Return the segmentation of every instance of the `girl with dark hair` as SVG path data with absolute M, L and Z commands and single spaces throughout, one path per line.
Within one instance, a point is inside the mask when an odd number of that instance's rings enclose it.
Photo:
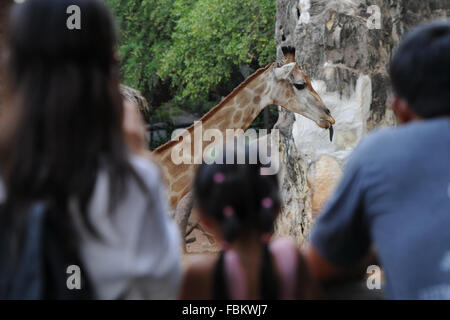
M 281 203 L 276 175 L 261 175 L 261 164 L 220 164 L 212 163 L 199 166 L 194 183 L 194 196 L 196 207 L 200 215 L 202 224 L 211 232 L 222 245 L 222 250 L 218 258 L 203 257 L 191 264 L 186 273 L 181 295 L 183 299 L 305 299 L 314 297 L 314 291 L 303 259 L 295 244 L 288 239 L 282 238 L 272 241 L 270 240 L 275 220 L 279 212 Z M 225 163 L 226 157 L 224 153 L 223 158 Z
M 116 51 L 116 31 L 113 18 L 102 0 L 28 0 L 21 4 L 14 5 L 11 11 L 6 46 L 6 67 L 9 93 L 8 102 L 1 114 L 0 158 L 2 179 L 0 197 L 3 203 L 0 217 L 3 234 L 8 241 L 8 257 L 12 264 L 21 251 L 28 212 L 34 203 L 44 201 L 52 206 L 53 215 L 48 217 L 67 243 L 78 252 L 92 284 L 97 299 L 113 299 L 121 297 L 144 298 L 175 298 L 180 278 L 179 233 L 174 223 L 168 218 L 160 173 L 155 165 L 132 152 L 133 146 L 127 147 L 124 131 L 124 109 L 119 90 L 119 67 Z M 81 15 L 81 29 L 70 30 L 67 26 L 67 8 L 74 5 L 79 6 Z

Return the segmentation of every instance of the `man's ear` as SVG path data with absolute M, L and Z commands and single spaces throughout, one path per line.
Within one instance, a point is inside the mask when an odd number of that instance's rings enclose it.
M 397 117 L 400 123 L 403 124 L 420 119 L 420 117 L 413 112 L 410 107 L 407 101 L 401 97 L 395 96 L 393 99 L 392 106 L 393 110 Z
M 275 78 L 278 80 L 286 80 L 294 69 L 296 64 L 295 61 L 294 63 L 290 63 L 280 67 L 274 69 Z

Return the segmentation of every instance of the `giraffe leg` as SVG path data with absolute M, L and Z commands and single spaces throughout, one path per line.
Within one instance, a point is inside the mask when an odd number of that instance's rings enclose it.
M 175 212 L 175 221 L 179 227 L 183 241 L 183 248 L 186 252 L 186 242 L 185 240 L 189 218 L 193 207 L 193 199 L 192 192 L 189 192 L 179 201 L 176 207 Z

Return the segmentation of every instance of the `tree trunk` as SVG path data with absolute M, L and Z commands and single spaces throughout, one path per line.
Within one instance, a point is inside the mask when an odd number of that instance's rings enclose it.
M 276 127 L 285 129 L 280 131 L 281 147 L 281 170 L 280 175 L 284 204 L 284 208 L 276 229 L 279 234 L 294 236 L 300 245 L 306 243 L 316 214 L 320 211 L 339 179 L 343 165 L 351 152 L 360 140 L 371 130 L 378 127 L 395 125 L 395 118 L 389 107 L 390 89 L 387 70 L 388 64 L 402 36 L 414 26 L 422 22 L 448 17 L 450 6 L 449 0 L 309 0 L 278 0 L 275 36 L 278 58 L 282 59 L 282 47 L 295 47 L 297 64 L 303 66 L 313 81 L 313 86 L 322 98 L 336 120 L 334 141 L 330 143 L 327 132 L 319 128 L 311 121 L 300 116 L 294 116 L 282 110 Z

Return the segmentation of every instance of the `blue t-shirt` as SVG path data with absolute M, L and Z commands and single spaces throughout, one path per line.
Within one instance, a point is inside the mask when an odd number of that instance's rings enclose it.
M 387 297 L 393 299 L 450 299 L 450 118 L 436 119 L 412 123 L 395 128 L 383 129 L 371 134 L 360 143 L 348 161 L 341 182 L 325 207 L 324 212 L 319 216 L 311 236 L 312 244 L 321 255 L 332 263 L 344 267 L 356 263 L 367 254 L 370 246 L 374 244 L 381 265 L 385 272 Z

